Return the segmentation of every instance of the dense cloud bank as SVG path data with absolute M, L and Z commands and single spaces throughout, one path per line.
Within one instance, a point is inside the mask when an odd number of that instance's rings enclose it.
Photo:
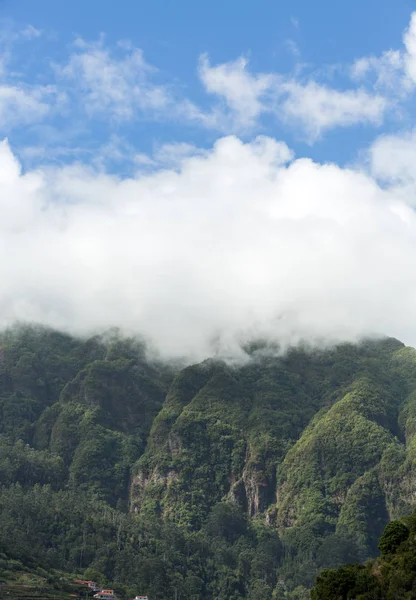
M 364 335 L 390 334 L 416 345 L 416 216 L 411 206 L 416 192 L 411 160 L 416 148 L 412 135 L 379 139 L 369 152 L 366 171 L 294 158 L 285 144 L 263 136 L 247 144 L 232 136 L 219 139 L 211 150 L 184 157 L 179 146 L 175 167 L 140 174 L 125 180 L 80 166 L 60 167 L 23 173 L 6 140 L 0 146 L 0 314 L 3 325 L 19 320 L 36 321 L 82 334 L 114 325 L 149 337 L 164 355 L 203 358 L 213 353 L 236 354 L 240 342 L 261 335 L 288 344 L 301 340 L 354 340 Z

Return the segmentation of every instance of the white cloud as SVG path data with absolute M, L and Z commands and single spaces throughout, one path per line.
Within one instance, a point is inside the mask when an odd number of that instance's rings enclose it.
M 306 339 L 354 340 L 363 334 L 386 333 L 416 344 L 416 321 L 414 311 L 416 299 L 416 214 L 408 207 L 413 197 L 398 193 L 398 187 L 382 189 L 370 175 L 302 158 L 295 161 L 286 145 L 265 136 L 244 144 L 236 137 L 224 137 L 203 155 L 185 152 L 180 170 L 162 170 L 125 179 L 77 166 L 22 173 L 6 142 L 0 147 L 0 253 L 14 259 L 0 262 L 0 313 L 3 323 L 19 319 L 36 320 L 75 331 L 115 325 L 149 336 L 165 354 L 203 358 L 212 352 L 212 340 L 217 339 L 221 353 L 237 352 L 238 340 L 263 334 L 286 343 Z
M 301 56 L 301 52 L 299 47 L 297 43 L 292 39 L 288 37 L 285 41 L 285 45 L 287 49 L 292 56 L 297 59 Z
M 250 70 L 247 59 L 242 56 L 233 61 L 212 65 L 207 54 L 199 58 L 198 74 L 206 92 L 215 97 L 214 102 L 203 107 L 182 96 L 170 85 L 157 83 L 157 70 L 145 61 L 142 51 L 125 42 L 115 52 L 106 47 L 103 40 L 95 44 L 88 44 L 81 39 L 76 42 L 77 51 L 70 57 L 68 64 L 58 70 L 63 77 L 73 82 L 88 113 L 123 120 L 132 119 L 141 114 L 158 119 L 175 119 L 227 133 L 245 133 L 262 128 L 264 115 L 271 115 L 297 127 L 297 133 L 313 142 L 329 129 L 364 124 L 380 126 L 389 110 L 398 105 L 400 97 L 409 93 L 416 83 L 416 12 L 403 36 L 403 49 L 389 50 L 378 56 L 361 57 L 348 69 L 354 81 L 371 82 L 371 88 L 355 87 L 340 89 L 320 81 L 312 74 L 308 77 L 274 72 L 254 72 Z
M 375 87 L 379 89 L 386 88 L 391 95 L 399 97 L 411 93 L 416 85 L 416 12 L 413 12 L 411 16 L 409 26 L 404 32 L 402 41 L 404 45 L 399 49 L 390 49 L 384 52 L 379 56 L 368 56 L 362 57 L 355 61 L 351 68 L 351 74 L 353 79 L 364 80 L 375 74 Z
M 306 82 L 276 73 L 266 73 L 254 74 L 249 72 L 247 60 L 242 58 L 232 62 L 211 67 L 207 58 L 203 56 L 200 66 L 200 77 L 207 91 L 223 98 L 226 108 L 218 108 L 211 113 L 211 126 L 215 122 L 219 129 L 226 131 L 241 131 L 260 126 L 262 114 L 271 114 L 284 122 L 296 125 L 298 133 L 313 141 L 320 137 L 328 129 L 366 123 L 374 125 L 380 125 L 389 106 L 389 100 L 378 94 L 372 94 L 361 89 L 339 90 L 318 83 L 312 79 Z
M 41 35 L 40 31 L 30 24 L 22 29 L 17 29 L 12 22 L 3 19 L 0 35 L 0 135 L 8 133 L 17 126 L 23 126 L 43 120 L 62 99 L 62 96 L 53 85 L 29 84 L 21 73 L 13 68 L 14 49 L 18 42 L 29 42 Z
M 19 28 L 15 22 L 9 19 L 0 18 L 1 25 L 0 32 L 0 43 L 3 51 L 11 49 L 16 42 L 26 42 L 41 37 L 42 31 L 38 29 L 31 24 Z
M 121 56 L 114 55 L 104 45 L 102 41 L 95 44 L 88 44 L 79 38 L 76 42 L 77 51 L 72 54 L 67 64 L 63 67 L 54 66 L 60 76 L 71 81 L 80 94 L 80 98 L 89 115 L 100 113 L 121 120 L 131 119 L 136 116 L 139 111 L 152 111 L 159 112 L 167 107 L 172 101 L 168 88 L 162 85 L 157 85 L 151 81 L 151 75 L 157 70 L 145 61 L 142 51 L 127 44 L 121 44 L 119 49 Z
M 405 70 L 408 77 L 414 86 L 416 83 L 416 12 L 412 13 L 412 14 L 409 26 L 403 37 L 403 41 L 406 51 L 404 55 Z
M 372 56 L 368 57 L 363 57 L 354 62 L 351 68 L 351 74 L 354 80 L 363 80 L 374 72 L 376 74 L 375 87 L 379 89 L 387 88 L 391 92 L 397 93 L 403 87 L 403 71 L 404 65 L 403 56 L 401 52 L 397 50 L 390 50 L 385 52 L 379 57 Z
M 180 167 L 184 161 L 186 159 L 193 156 L 206 156 L 208 153 L 204 150 L 198 148 L 192 144 L 181 142 L 175 143 L 165 143 L 158 147 L 156 147 L 153 153 L 153 163 L 161 166 L 175 168 Z
M 42 34 L 41 30 L 37 29 L 33 25 L 29 24 L 25 28 L 21 30 L 17 33 L 17 37 L 19 37 L 28 40 L 39 38 Z
M 296 126 L 298 135 L 312 141 L 331 128 L 366 123 L 379 126 L 391 104 L 386 97 L 360 89 L 341 90 L 318 82 L 313 76 L 301 79 L 298 75 L 250 71 L 247 58 L 242 57 L 230 62 L 212 65 L 206 54 L 199 59 L 198 74 L 208 96 L 199 106 L 183 95 L 179 88 L 165 81 L 161 73 L 146 61 L 141 50 L 124 41 L 108 48 L 103 37 L 97 43 L 88 43 L 82 39 L 75 40 L 68 60 L 62 64 L 54 64 L 52 85 L 40 87 L 16 80 L 8 65 L 9 55 L 0 66 L 2 76 L 4 113 L 13 113 L 10 123 L 15 126 L 56 114 L 57 108 L 78 127 L 81 120 L 80 106 L 88 118 L 96 117 L 105 120 L 115 135 L 120 124 L 139 119 L 158 121 L 174 121 L 184 124 L 190 124 L 225 133 L 249 133 L 261 131 L 265 124 L 263 117 L 270 116 Z M 364 58 L 354 66 L 354 75 L 362 77 L 372 69 L 378 69 L 381 81 L 381 60 L 396 74 L 399 62 L 403 69 L 404 60 L 401 54 L 391 53 L 382 59 Z M 32 26 L 18 32 L 19 39 L 33 39 L 42 34 Z M 413 30 L 411 25 L 407 34 L 408 56 L 411 56 Z M 17 108 L 16 112 L 7 108 L 14 104 Z M 49 93 L 55 89 L 56 98 Z M 21 109 L 26 101 L 27 111 Z M 67 98 L 66 105 L 61 98 Z
M 403 183 L 411 181 L 416 181 L 416 131 L 406 133 L 382 136 L 375 141 L 370 150 L 371 168 L 374 175 L 384 181 L 395 183 Z
M 0 130 L 3 132 L 8 131 L 17 125 L 23 125 L 42 120 L 48 113 L 51 109 L 52 104 L 56 97 L 55 91 L 52 87 L 34 86 L 17 86 L 0 83 Z
M 199 67 L 199 74 L 207 92 L 211 94 L 216 94 L 224 99 L 228 108 L 234 113 L 235 126 L 239 128 L 249 128 L 253 126 L 262 112 L 267 110 L 263 102 L 265 94 L 269 93 L 274 84 L 275 75 L 269 74 L 251 74 L 247 69 L 247 60 L 242 57 L 232 62 L 214 66 L 210 65 L 207 55 L 201 57 Z
M 344 127 L 360 123 L 369 123 L 380 126 L 388 106 L 388 101 L 382 96 L 369 94 L 363 90 L 355 90 L 339 91 L 316 83 L 312 81 L 304 85 L 294 81 L 282 84 L 279 90 L 288 96 L 276 107 L 285 119 L 300 124 L 312 142 L 326 130 L 337 127 Z
M 313 142 L 329 129 L 365 123 L 378 126 L 382 124 L 388 111 L 394 107 L 399 110 L 401 101 L 416 87 L 416 12 L 411 15 L 410 23 L 403 35 L 403 49 L 387 50 L 380 56 L 363 56 L 347 68 L 353 80 L 372 84 L 366 87 L 339 89 L 320 82 L 312 76 L 303 80 L 298 76 L 284 75 L 280 73 L 255 73 L 249 71 L 247 59 L 241 57 L 235 61 L 211 66 L 207 57 L 202 57 L 199 71 L 201 80 L 207 92 L 219 96 L 223 101 L 223 106 L 219 105 L 205 115 L 205 124 L 226 131 L 240 131 L 261 126 L 261 116 L 273 114 L 297 127 L 297 132 L 306 136 Z
M 136 152 L 126 139 L 114 133 L 97 150 L 92 169 L 79 164 L 65 167 L 56 166 L 23 173 L 7 142 L 0 144 L 0 252 L 14 260 L 0 262 L 0 318 L 5 323 L 18 319 L 36 320 L 80 332 L 116 325 L 149 336 L 165 354 L 203 358 L 211 353 L 214 339 L 221 353 L 237 352 L 239 340 L 262 334 L 290 344 L 302 339 L 354 340 L 363 335 L 388 333 L 416 345 L 416 273 L 413 266 L 416 255 L 416 215 L 412 208 L 416 194 L 416 133 L 379 137 L 367 155 L 369 168 L 347 169 L 294 156 L 288 146 L 269 137 L 258 137 L 246 144 L 234 136 L 223 137 L 207 150 L 185 143 L 160 144 L 150 155 Z M 82 103 L 88 115 L 97 115 L 117 125 L 143 116 L 148 119 L 176 119 L 227 132 L 260 129 L 263 116 L 277 118 L 313 140 L 332 128 L 364 123 L 379 125 L 401 92 L 409 93 L 416 84 L 416 18 L 414 14 L 400 50 L 391 50 L 378 57 L 363 57 L 351 68 L 355 78 L 365 83 L 373 76 L 375 88 L 354 87 L 345 91 L 319 82 L 314 77 L 252 72 L 245 57 L 213 66 L 205 55 L 199 63 L 199 76 L 211 101 L 202 108 L 159 79 L 161 74 L 146 62 L 141 51 L 125 42 L 112 49 L 78 40 L 67 64 L 56 68 L 60 87 L 32 86 L 9 79 L 6 67 L 0 82 L 0 130 L 45 119 L 60 100 L 60 92 L 71 94 L 66 117 Z M 139 171 L 133 177 L 106 174 L 106 166 L 117 161 Z M 66 145 L 62 134 L 48 144 L 56 156 L 68 156 L 78 149 Z M 45 160 L 44 148 L 32 145 L 25 154 Z M 29 28 L 25 37 L 34 38 L 38 33 Z
M 145 61 L 142 51 L 126 43 L 119 44 L 118 53 L 107 48 L 102 40 L 95 44 L 90 44 L 78 39 L 75 44 L 77 51 L 73 53 L 65 66 L 56 68 L 57 73 L 64 79 L 71 81 L 76 92 L 75 100 L 81 101 L 89 115 L 98 115 L 118 121 L 131 120 L 143 114 L 148 118 L 177 120 L 186 123 L 192 123 L 226 133 L 248 132 L 261 127 L 261 118 L 268 114 L 296 124 L 311 140 L 321 135 L 324 131 L 333 127 L 363 123 L 380 124 L 389 103 L 379 95 L 372 95 L 359 89 L 341 91 L 319 84 L 312 79 L 306 83 L 278 73 L 254 73 L 249 70 L 247 58 L 242 57 L 230 62 L 212 65 L 207 55 L 200 57 L 198 69 L 200 79 L 207 93 L 215 98 L 214 103 L 203 108 L 195 104 L 188 98 L 182 97 L 170 86 L 155 83 L 156 69 Z
M 189 122 L 211 128 L 217 128 L 217 119 L 215 115 L 206 113 L 187 98 L 180 95 L 173 85 L 155 82 L 159 75 L 158 69 L 146 62 L 142 50 L 133 46 L 127 41 L 120 41 L 114 49 L 106 47 L 103 38 L 98 43 L 88 43 L 81 39 L 77 39 L 74 44 L 76 50 L 65 65 L 53 65 L 60 81 L 70 83 L 66 90 L 71 96 L 75 105 L 81 104 L 89 117 L 98 117 L 111 121 L 115 127 L 122 122 L 143 118 L 147 120 Z

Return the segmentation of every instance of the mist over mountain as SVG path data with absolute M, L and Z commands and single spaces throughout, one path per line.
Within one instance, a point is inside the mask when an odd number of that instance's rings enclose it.
M 3 188 L 0 209 L 2 254 L 12 256 L 14 261 L 2 261 L 0 276 L 3 282 L 0 300 L 2 324 L 19 320 L 40 322 L 80 334 L 114 326 L 146 336 L 164 356 L 186 356 L 194 361 L 213 355 L 238 355 L 240 344 L 259 336 L 287 346 L 303 340 L 312 343 L 351 341 L 370 335 L 394 335 L 410 343 L 416 340 L 414 309 L 416 283 L 412 261 L 416 251 L 416 219 L 410 204 L 413 198 L 407 187 L 381 188 L 369 174 L 328 164 L 321 165 L 305 159 L 294 159 L 285 145 L 265 136 L 246 144 L 230 136 L 219 141 L 202 156 L 185 157 L 177 169 L 162 170 L 125 180 L 77 166 L 22 172 L 6 141 L 0 151 L 0 182 Z

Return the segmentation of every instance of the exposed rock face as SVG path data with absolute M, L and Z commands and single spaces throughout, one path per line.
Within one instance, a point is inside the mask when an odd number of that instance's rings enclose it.
M 143 506 L 143 502 L 146 493 L 148 496 L 150 488 L 155 488 L 155 489 L 168 487 L 177 477 L 177 473 L 170 471 L 164 476 L 161 475 L 156 471 L 146 475 L 144 472 L 139 472 L 132 479 L 130 491 L 131 495 L 131 509 L 137 514 Z
M 375 519 L 377 532 L 394 514 L 410 511 L 415 503 L 416 479 L 413 475 L 411 453 L 413 434 L 413 404 L 407 398 L 416 382 L 409 374 L 416 363 L 415 355 L 406 356 L 406 373 L 390 372 L 397 353 L 403 353 L 403 346 L 391 339 L 381 343 L 383 359 L 377 364 L 373 359 L 377 343 L 343 347 L 326 352 L 310 354 L 295 350 L 285 357 L 255 362 L 237 369 L 211 361 L 186 369 L 174 382 L 161 411 L 153 424 L 146 452 L 136 465 L 131 493 L 131 506 L 134 511 L 153 510 L 191 528 L 200 526 L 215 503 L 228 499 L 242 508 L 250 519 L 261 516 L 270 525 L 277 526 L 283 536 L 310 529 L 313 535 L 356 535 L 367 528 L 366 520 Z M 352 512 L 371 505 L 377 516 L 363 508 L 362 524 L 357 528 Z M 369 532 L 363 544 L 370 549 L 377 535 Z

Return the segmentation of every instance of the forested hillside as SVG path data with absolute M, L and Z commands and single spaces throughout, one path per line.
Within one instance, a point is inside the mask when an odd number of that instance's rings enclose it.
M 133 594 L 147 594 L 153 598 L 298 599 L 307 598 L 318 570 L 376 557 L 379 538 L 388 521 L 412 513 L 415 507 L 416 399 L 416 351 L 391 338 L 323 350 L 293 349 L 281 356 L 263 343 L 247 347 L 248 361 L 236 367 L 214 359 L 183 368 L 147 357 L 143 342 L 125 338 L 115 331 L 83 341 L 52 330 L 26 326 L 8 330 L 0 335 L 0 552 L 9 560 L 80 573 L 95 579 L 127 585 Z
M 389 523 L 382 534 L 379 543 L 380 557 L 365 564 L 348 564 L 333 570 L 323 570 L 317 578 L 317 582 L 311 593 L 311 600 L 413 600 L 416 596 L 416 512 L 412 515 Z

